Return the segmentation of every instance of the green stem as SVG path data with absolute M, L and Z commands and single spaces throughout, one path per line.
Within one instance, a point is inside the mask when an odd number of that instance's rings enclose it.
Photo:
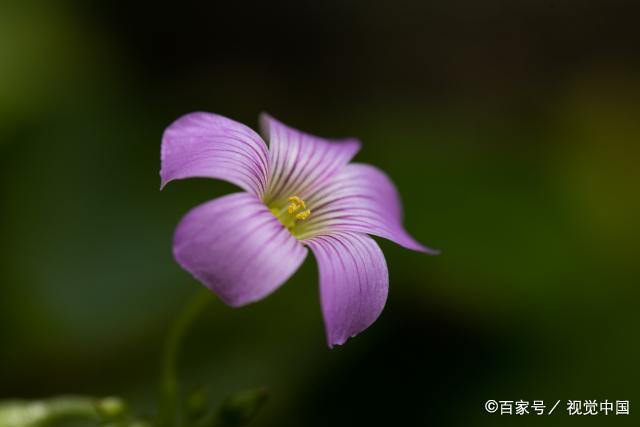
M 162 400 L 160 409 L 161 411 L 160 417 L 161 425 L 168 427 L 179 426 L 182 424 L 181 408 L 178 399 L 179 393 L 178 364 L 179 352 L 186 334 L 196 318 L 213 298 L 211 293 L 208 289 L 203 288 L 196 293 L 179 314 L 174 321 L 167 336 L 164 347 L 162 360 L 161 383 L 161 396 Z

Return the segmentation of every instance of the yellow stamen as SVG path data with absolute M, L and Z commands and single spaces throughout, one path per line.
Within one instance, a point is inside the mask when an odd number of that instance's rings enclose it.
M 288 198 L 288 200 L 290 203 L 288 207 L 287 208 L 287 213 L 292 214 L 297 211 L 301 208 L 303 209 L 307 208 L 305 203 L 302 199 L 297 196 L 293 196 Z
M 311 214 L 311 210 L 309 209 L 306 210 L 297 214 L 295 218 L 298 220 L 304 220 L 308 218 Z
M 311 209 L 307 209 L 306 201 L 297 196 L 287 197 L 288 205 L 283 205 L 278 203 L 278 205 L 269 207 L 274 216 L 277 217 L 280 222 L 295 235 L 296 232 L 300 230 L 298 226 L 299 222 L 307 220 L 311 214 Z M 303 227 L 301 223 L 299 227 Z

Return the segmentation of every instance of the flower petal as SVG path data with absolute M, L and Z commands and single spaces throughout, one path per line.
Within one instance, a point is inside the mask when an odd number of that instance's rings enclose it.
M 245 125 L 215 114 L 200 112 L 185 115 L 174 122 L 164 132 L 161 151 L 161 185 L 165 186 L 170 180 L 197 177 L 215 178 L 228 181 L 251 193 L 261 197 L 264 193 L 269 174 L 268 151 L 266 145 L 259 135 Z
M 353 163 L 343 168 L 332 180 L 320 189 L 306 201 L 312 212 L 306 224 L 304 233 L 299 238 L 307 238 L 323 234 L 329 234 L 336 230 L 366 233 L 386 238 L 410 249 L 436 254 L 438 251 L 427 248 L 415 240 L 407 233 L 402 224 L 402 206 L 397 190 L 389 178 L 380 170 L 370 165 Z
M 329 347 L 343 344 L 349 337 L 353 337 L 367 328 L 376 320 L 382 311 L 386 301 L 388 290 L 388 273 L 385 258 L 377 243 L 370 237 L 363 234 L 347 232 L 338 232 L 331 235 L 315 237 L 305 242 L 315 254 L 319 266 L 321 302 Z
M 298 196 L 304 198 L 320 185 L 344 167 L 360 149 L 360 143 L 357 139 L 330 140 L 307 134 L 288 126 L 263 113 L 261 119 L 262 134 L 268 136 L 270 151 L 270 158 L 272 167 L 269 183 L 269 187 L 265 201 L 269 203 L 292 196 Z
M 278 220 L 256 196 L 246 193 L 235 193 L 211 201 L 198 206 L 185 215 L 178 226 L 174 236 L 173 253 L 179 264 L 218 295 L 223 301 L 232 306 L 240 306 L 262 299 L 281 285 L 299 268 L 306 256 L 307 250 Z

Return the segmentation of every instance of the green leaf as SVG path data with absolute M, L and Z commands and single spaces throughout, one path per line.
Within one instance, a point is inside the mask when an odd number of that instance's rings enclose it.
M 265 387 L 238 393 L 227 398 L 216 411 L 209 416 L 202 419 L 197 425 L 197 427 L 231 427 L 244 426 L 253 420 L 265 403 L 268 397 L 268 391 Z

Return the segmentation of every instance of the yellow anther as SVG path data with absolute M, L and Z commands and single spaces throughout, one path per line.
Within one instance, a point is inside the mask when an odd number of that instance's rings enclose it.
M 306 210 L 297 214 L 296 217 L 297 220 L 304 220 L 308 218 L 311 214 L 311 210 L 309 209 Z
M 282 223 L 284 227 L 290 230 L 294 230 L 298 221 L 305 221 L 311 214 L 311 210 L 306 208 L 307 206 L 304 200 L 297 196 L 287 197 L 288 205 L 281 204 L 282 200 L 274 206 L 269 206 L 270 210 L 277 219 Z
M 300 198 L 296 196 L 288 197 L 288 202 L 289 200 L 290 204 L 287 208 L 287 213 L 292 214 L 301 208 L 304 209 L 306 208 L 306 205 L 304 201 Z

